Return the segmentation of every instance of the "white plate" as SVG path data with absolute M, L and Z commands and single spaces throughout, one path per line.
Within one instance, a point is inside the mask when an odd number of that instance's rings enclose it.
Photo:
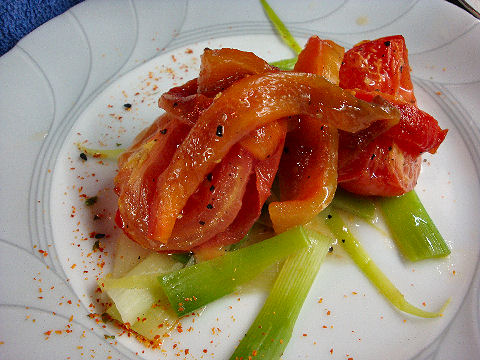
M 95 301 L 95 277 L 108 271 L 110 255 L 90 252 L 94 241 L 88 237 L 93 230 L 115 236 L 111 221 L 115 200 L 110 188 L 116 165 L 107 162 L 81 161 L 75 143 L 86 141 L 93 147 L 125 145 L 159 113 L 155 104 L 160 93 L 195 76 L 203 47 L 234 47 L 254 52 L 270 61 L 292 56 L 288 49 L 276 38 L 257 2 L 208 2 L 91 1 L 83 3 L 35 31 L 0 59 L 0 101 L 3 132 L 0 150 L 4 155 L 0 173 L 0 266 L 2 277 L 0 284 L 0 359 L 59 358 L 188 358 L 228 358 L 262 304 L 265 294 L 234 295 L 213 304 L 200 316 L 186 320 L 182 333 L 173 332 L 161 350 L 148 350 L 127 336 L 116 336 L 115 341 L 103 337 L 119 332 L 86 316 L 101 309 Z M 415 264 L 402 262 L 390 240 L 364 225 L 355 230 L 375 260 L 414 304 L 436 310 L 447 297 L 452 300 L 443 318 L 431 320 L 417 319 L 394 311 L 344 256 L 330 256 L 324 264 L 302 311 L 284 359 L 412 359 L 466 359 L 480 352 L 478 286 L 480 187 L 480 130 L 476 116 L 480 90 L 479 35 L 478 21 L 455 7 L 443 2 L 369 2 L 355 1 L 321 4 L 305 1 L 292 5 L 272 3 L 297 38 L 303 41 L 312 33 L 335 40 L 349 49 L 358 40 L 400 33 L 406 37 L 419 106 L 436 117 L 441 126 L 451 129 L 437 155 L 426 157 L 417 191 L 453 251 L 447 259 Z M 100 196 L 97 208 L 105 217 L 99 222 L 93 222 L 90 210 L 84 207 L 82 194 Z M 131 112 L 122 108 L 126 102 L 133 104 Z

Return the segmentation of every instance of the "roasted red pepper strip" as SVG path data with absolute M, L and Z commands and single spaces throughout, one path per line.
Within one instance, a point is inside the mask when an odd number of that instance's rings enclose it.
M 335 84 L 339 84 L 339 70 L 345 51 L 343 47 L 330 40 L 323 40 L 316 36 L 310 37 L 301 53 L 299 54 L 297 62 L 294 67 L 294 71 L 316 74 L 320 75 Z
M 333 198 L 337 184 L 337 165 L 338 131 L 334 128 L 322 124 L 315 118 L 304 116 L 301 120 L 298 129 L 288 133 L 281 163 L 279 169 L 279 177 L 280 199 L 285 201 L 269 203 L 269 213 L 275 232 L 280 233 L 292 227 L 308 222 L 329 204 Z
M 259 74 L 270 72 L 278 72 L 277 68 L 271 66 L 253 53 L 241 51 L 234 49 L 225 48 L 216 50 L 205 49 L 203 54 L 199 78 L 192 80 L 181 86 L 172 88 L 161 96 L 158 103 L 159 107 L 172 114 L 177 116 L 193 125 L 204 110 L 210 106 L 213 101 L 213 97 L 240 79 L 248 75 Z M 253 131 L 241 140 L 241 145 L 260 160 L 264 160 L 276 150 L 280 141 L 283 141 L 286 134 L 286 125 L 273 122 Z
M 208 96 L 214 96 L 231 86 L 232 84 L 248 75 L 260 74 L 262 73 L 279 71 L 278 69 L 270 65 L 262 59 L 251 52 L 247 52 L 229 48 L 225 48 L 214 50 L 206 48 L 202 56 L 202 62 L 198 82 L 198 92 Z
M 185 140 L 177 150 L 167 169 L 158 178 L 157 187 L 151 210 L 149 226 L 149 237 L 154 241 L 167 242 L 172 232 L 177 217 L 189 198 L 204 178 L 225 155 L 236 142 L 256 128 L 267 124 L 277 119 L 293 115 L 303 114 L 326 120 L 334 127 L 348 131 L 357 131 L 367 127 L 375 121 L 388 118 L 392 125 L 398 122 L 398 111 L 384 101 L 381 106 L 362 101 L 317 75 L 281 72 L 250 76 L 238 81 L 218 96 L 210 107 L 203 112 Z
M 277 68 L 273 67 L 253 53 L 227 48 L 215 50 L 205 49 L 202 58 L 202 63 L 200 73 L 198 80 L 199 86 L 197 91 L 215 96 L 220 92 L 231 86 L 235 82 L 248 75 L 261 74 L 271 72 L 279 72 Z M 263 160 L 274 153 L 280 142 L 283 142 L 286 134 L 286 124 L 282 123 L 272 122 L 255 130 L 240 141 L 241 145 L 251 153 L 259 160 Z
M 194 79 L 181 86 L 172 88 L 160 97 L 158 103 L 159 107 L 164 109 L 168 113 L 177 117 L 181 120 L 191 125 L 195 123 L 201 113 L 210 106 L 214 99 L 201 94 L 197 93 L 198 85 L 198 79 Z
M 288 133 L 278 175 L 281 201 L 269 203 L 269 213 L 275 232 L 280 233 L 292 227 L 306 223 L 312 219 L 330 203 L 336 190 L 337 176 L 338 131 L 309 116 L 300 116 L 297 128 Z M 318 74 L 323 76 L 334 83 L 338 83 L 338 74 L 344 51 L 342 47 L 330 41 L 324 41 L 316 36 L 312 36 L 299 56 L 294 70 Z

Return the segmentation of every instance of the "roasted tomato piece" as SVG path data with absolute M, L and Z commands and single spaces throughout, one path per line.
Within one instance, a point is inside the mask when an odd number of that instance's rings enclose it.
M 323 119 L 333 126 L 349 131 L 357 131 L 367 127 L 377 120 L 389 118 L 393 124 L 398 122 L 398 111 L 389 105 L 376 106 L 358 99 L 318 75 L 295 73 L 268 73 L 259 75 L 253 75 L 238 81 L 217 97 L 209 108 L 202 113 L 184 142 L 180 145 L 167 168 L 159 177 L 151 210 L 149 226 L 149 236 L 152 240 L 166 243 L 172 232 L 176 220 L 188 199 L 196 190 L 203 179 L 228 152 L 232 146 L 247 134 L 259 127 L 283 117 L 302 114 Z
M 434 153 L 445 138 L 448 131 L 440 128 L 437 121 L 430 115 L 418 109 L 415 104 L 407 103 L 393 98 L 389 99 L 399 110 L 401 115 L 399 123 L 393 127 L 379 134 L 379 130 L 374 125 L 357 133 L 347 133 L 340 130 L 339 163 L 339 173 L 338 182 L 341 187 L 355 193 L 365 195 L 392 196 L 400 195 L 413 189 L 416 184 L 421 165 L 420 155 L 425 152 Z M 379 93 L 376 92 L 355 91 L 357 96 L 367 101 Z
M 189 250 L 199 245 L 223 231 L 233 222 L 240 210 L 249 179 L 253 171 L 253 156 L 240 146 L 236 144 L 200 185 L 196 192 L 190 197 L 182 210 L 180 218 L 176 222 L 171 236 L 166 244 L 158 243 L 160 250 Z
M 263 161 L 259 161 L 255 166 L 255 170 L 250 179 L 243 199 L 241 208 L 232 224 L 229 225 L 227 229 L 193 250 L 194 252 L 199 254 L 204 258 L 210 258 L 221 254 L 225 246 L 235 243 L 242 239 L 260 216 L 263 205 L 269 196 L 271 191 L 272 184 L 278 168 L 283 148 L 283 140 L 274 153 L 268 158 Z
M 415 103 L 416 101 L 410 76 L 410 68 L 408 60 L 408 51 L 403 36 L 398 35 L 381 38 L 376 40 L 361 42 L 345 53 L 344 59 L 340 71 L 340 87 L 347 89 L 362 89 L 368 91 L 377 91 L 394 96 L 406 102 Z
M 417 182 L 421 167 L 421 158 L 417 155 L 412 155 L 407 152 L 401 150 L 392 138 L 380 136 L 363 148 L 353 150 L 345 148 L 341 148 L 339 152 L 339 185 L 346 190 L 357 194 L 366 195 L 389 196 L 397 196 L 413 190 Z
M 441 129 L 436 119 L 427 113 L 419 109 L 416 105 L 399 100 L 384 94 L 381 95 L 385 97 L 400 111 L 400 123 L 388 129 L 374 127 L 382 122 L 378 122 L 368 128 L 356 133 L 351 133 L 341 132 L 340 141 L 341 147 L 346 147 L 354 148 L 363 146 L 380 134 L 393 139 L 401 149 L 408 152 L 413 155 L 419 155 L 425 152 L 435 153 L 438 148 L 445 138 L 448 131 L 447 129 Z M 372 101 L 373 97 L 380 96 L 377 92 L 372 92 L 356 90 L 355 96 L 366 101 Z
M 114 180 L 115 190 L 118 196 L 118 217 L 125 233 L 131 238 L 147 248 L 156 249 L 156 242 L 151 242 L 147 237 L 152 203 L 156 189 L 156 182 L 158 175 L 166 169 L 178 146 L 185 139 L 191 127 L 166 113 L 159 118 L 145 131 L 138 136 L 132 147 L 119 158 L 119 171 Z

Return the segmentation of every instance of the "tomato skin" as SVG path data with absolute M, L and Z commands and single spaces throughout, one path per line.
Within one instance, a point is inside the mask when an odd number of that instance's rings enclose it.
M 408 60 L 408 51 L 403 36 L 399 35 L 395 35 L 370 41 L 361 42 L 345 53 L 344 59 L 340 71 L 340 87 L 347 89 L 360 89 L 368 91 L 378 91 L 382 93 L 388 94 L 407 102 L 416 103 L 410 76 L 410 68 Z

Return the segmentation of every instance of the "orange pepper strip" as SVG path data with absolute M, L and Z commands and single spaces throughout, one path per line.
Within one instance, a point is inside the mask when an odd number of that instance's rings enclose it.
M 280 118 L 300 114 L 310 115 L 328 121 L 335 127 L 348 131 L 357 131 L 367 127 L 376 120 L 387 119 L 394 124 L 398 122 L 398 111 L 386 102 L 380 106 L 360 100 L 320 76 L 311 74 L 279 72 L 250 76 L 240 80 L 223 92 L 199 118 L 187 137 L 177 150 L 168 167 L 159 177 L 152 209 L 152 220 L 149 224 L 149 236 L 156 241 L 167 242 L 177 218 L 189 197 L 197 188 L 206 175 L 226 154 L 232 146 L 247 134 L 257 128 Z
M 198 91 L 203 94 L 208 94 L 213 96 L 224 90 L 240 79 L 248 75 L 261 74 L 269 72 L 278 72 L 279 70 L 251 52 L 247 52 L 228 48 L 224 48 L 216 50 L 205 49 L 202 58 L 202 63 L 200 73 L 198 80 Z M 278 144 L 284 140 L 286 133 L 286 125 L 284 120 L 283 123 L 273 122 L 258 128 L 243 138 L 239 143 L 259 160 L 264 160 L 275 152 L 278 147 Z
M 269 213 L 275 232 L 280 233 L 292 227 L 306 223 L 311 220 L 330 203 L 336 190 L 337 180 L 338 144 L 339 138 L 337 129 L 324 125 L 315 118 L 308 116 L 300 116 L 298 127 L 287 135 L 285 149 L 279 169 L 279 175 L 280 199 L 285 201 L 273 202 L 269 204 Z M 322 75 L 333 83 L 339 84 L 339 69 L 343 58 L 344 48 L 328 40 L 322 40 L 316 36 L 312 36 L 300 54 L 294 70 Z
M 302 116 L 298 129 L 288 133 L 282 158 L 279 169 L 279 177 L 280 199 L 285 201 L 273 202 L 269 204 L 269 215 L 276 233 L 280 233 L 292 227 L 306 223 L 311 220 L 330 203 L 336 190 L 337 182 L 338 138 L 338 133 L 337 129 L 321 124 L 317 119 L 307 116 Z

